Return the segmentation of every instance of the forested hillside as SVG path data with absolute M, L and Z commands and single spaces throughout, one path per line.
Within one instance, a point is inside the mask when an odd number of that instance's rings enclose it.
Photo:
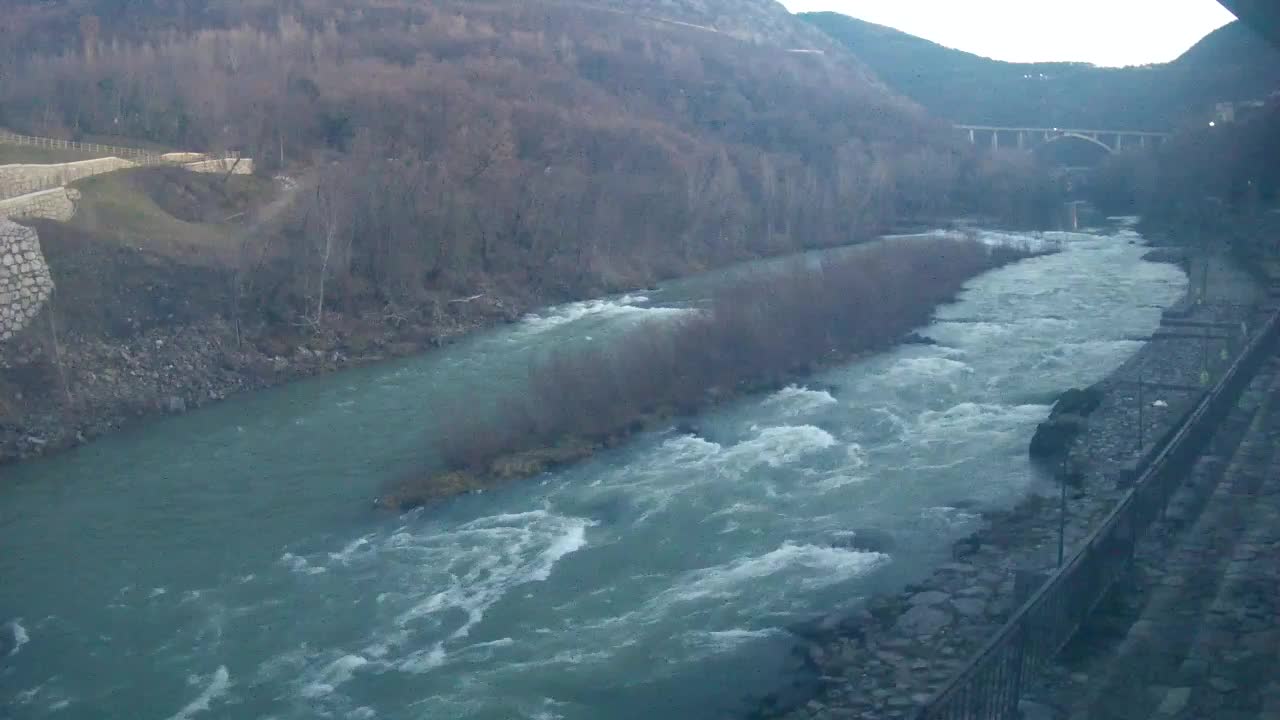
M 1002 179 L 1030 171 L 960 156 L 946 126 L 875 80 L 855 58 L 772 2 L 577 2 L 294 0 L 285 3 L 212 1 L 196 7 L 166 1 L 27 3 L 9 1 L 5 12 L 8 79 L 0 89 L 0 125 L 41 135 L 138 138 L 183 149 L 238 149 L 255 158 L 262 173 L 296 172 L 316 182 L 283 243 L 298 278 L 287 293 L 301 310 L 322 290 L 341 303 L 415 305 L 426 293 L 473 294 L 488 283 L 511 284 L 564 296 L 627 286 L 740 258 L 850 242 L 887 227 L 898 218 L 939 213 L 957 198 L 954 187 L 1038 187 Z
M 834 13 L 817 13 L 800 16 L 847 46 L 898 92 L 902 92 L 941 117 L 963 123 L 1020 126 L 1111 128 L 1169 130 L 1207 118 L 1216 102 L 1259 99 L 1280 88 L 1280 53 L 1239 21 L 1215 31 L 1182 56 L 1169 64 L 1122 68 L 1102 68 L 1080 63 L 1008 63 L 954 50 L 896 30 Z

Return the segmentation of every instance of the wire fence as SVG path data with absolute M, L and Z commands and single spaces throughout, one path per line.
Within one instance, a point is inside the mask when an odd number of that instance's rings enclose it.
M 229 152 L 216 155 L 199 153 L 179 153 L 163 154 L 142 149 L 22 135 L 0 131 L 0 144 L 80 151 L 100 155 L 96 158 L 64 163 L 54 163 L 46 165 L 49 169 L 43 176 L 8 179 L 0 175 L 0 200 L 14 198 L 33 193 L 55 189 L 84 178 L 129 167 L 180 166 L 234 162 L 241 160 L 239 152 Z M 114 157 L 130 162 L 129 166 L 106 168 L 94 171 L 76 172 L 74 163 L 101 160 L 108 157 Z
M 1131 489 L 1071 557 L 1050 575 L 1002 628 L 943 689 L 918 711 L 917 720 L 1017 720 L 1021 692 L 1031 672 L 1049 662 L 1069 641 L 1118 580 L 1130 569 L 1138 540 L 1163 511 L 1218 425 L 1226 418 L 1257 371 L 1274 350 L 1280 330 L 1280 311 L 1271 315 L 1256 333 L 1244 323 L 1236 330 L 1231 323 L 1188 319 L 1176 328 L 1182 338 L 1202 336 L 1204 349 L 1202 369 L 1197 383 L 1207 390 L 1193 394 L 1181 419 L 1166 434 L 1147 447 L 1139 429 L 1137 441 L 1142 453 Z M 1138 413 L 1142 413 L 1142 378 L 1138 378 Z M 1192 385 L 1177 389 L 1200 390 Z
M 0 144 L 5 144 L 89 152 L 115 156 L 136 161 L 146 162 L 151 161 L 160 162 L 161 153 L 137 148 L 89 143 L 42 137 L 28 136 L 7 132 L 0 132 Z

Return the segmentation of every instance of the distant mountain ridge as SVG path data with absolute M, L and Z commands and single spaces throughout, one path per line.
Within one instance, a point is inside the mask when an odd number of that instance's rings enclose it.
M 891 88 L 908 96 L 938 116 L 959 123 L 1011 126 L 1063 126 L 1157 130 L 1173 129 L 1208 117 L 1215 103 L 1262 98 L 1280 87 L 1280 52 L 1238 21 L 1210 34 L 1181 57 L 1167 64 L 1108 69 L 1083 63 L 1010 63 L 956 50 L 889 28 L 835 13 L 811 13 L 798 16 L 829 34 L 856 55 Z

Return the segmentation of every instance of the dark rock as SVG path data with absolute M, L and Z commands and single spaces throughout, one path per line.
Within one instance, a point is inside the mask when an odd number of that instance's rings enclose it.
M 961 598 L 953 600 L 952 604 L 959 615 L 966 617 L 977 617 L 983 615 L 985 611 L 987 603 L 983 600 L 975 598 Z
M 872 529 L 859 529 L 852 531 L 851 535 L 840 537 L 832 542 L 831 546 L 836 548 L 849 549 L 865 552 L 887 553 L 893 550 L 896 544 L 892 535 L 888 532 Z
M 1056 458 L 1065 456 L 1071 445 L 1087 424 L 1086 419 L 1077 415 L 1066 414 L 1052 417 L 1039 425 L 1031 441 L 1029 449 L 1031 457 L 1038 459 Z
M 1162 263 L 1180 264 L 1186 261 L 1186 254 L 1181 248 L 1165 247 L 1154 249 L 1146 253 L 1142 258 L 1143 261 Z
M 933 339 L 915 332 L 911 332 L 902 339 L 902 344 L 911 344 L 933 346 L 939 345 L 937 341 Z
M 1061 415 L 1077 415 L 1083 417 L 1087 417 L 1100 406 L 1104 396 L 1101 390 L 1095 386 L 1084 389 L 1069 389 L 1060 395 L 1051 412 L 1051 417 Z
M 948 613 L 928 605 L 918 605 L 905 612 L 899 619 L 897 625 L 898 629 L 911 636 L 931 636 L 950 624 L 951 619 Z
M 630 510 L 630 505 L 624 497 L 607 497 L 594 499 L 574 508 L 574 514 L 587 516 L 605 525 L 613 525 L 625 518 Z
M 958 560 L 964 559 L 976 554 L 982 545 L 981 538 L 974 536 L 954 542 L 952 549 L 952 557 Z
M 699 426 L 690 422 L 679 422 L 674 427 L 674 432 L 678 435 L 687 435 L 695 437 L 701 437 L 701 431 Z
M 947 593 L 935 590 L 917 593 L 909 599 L 909 603 L 913 606 L 918 606 L 923 605 L 932 606 L 947 601 L 950 597 Z

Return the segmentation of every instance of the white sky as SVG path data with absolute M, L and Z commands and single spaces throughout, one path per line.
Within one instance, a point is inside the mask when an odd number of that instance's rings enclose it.
M 1211 31 L 1235 19 L 1215 0 L 780 0 L 791 12 L 834 11 L 901 30 L 943 45 L 1002 60 L 1023 62 L 1042 61 L 1077 61 L 1113 66 L 1166 62 L 1180 55 Z

